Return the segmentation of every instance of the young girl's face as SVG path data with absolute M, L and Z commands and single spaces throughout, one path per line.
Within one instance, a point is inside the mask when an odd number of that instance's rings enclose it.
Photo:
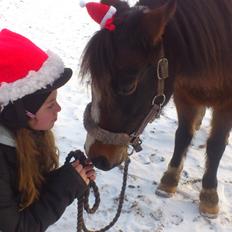
M 43 104 L 36 113 L 34 117 L 29 120 L 29 127 L 35 130 L 41 130 L 43 131 L 51 129 L 54 125 L 54 124 L 57 119 L 57 117 L 58 113 L 61 109 L 60 105 L 57 102 L 57 90 L 55 90 L 51 92 L 51 93 Z

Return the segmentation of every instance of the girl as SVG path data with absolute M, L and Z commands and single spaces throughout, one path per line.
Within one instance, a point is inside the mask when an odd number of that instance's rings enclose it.
M 61 109 L 56 100 L 57 94 L 57 89 L 63 85 L 71 78 L 72 70 L 68 68 L 64 68 L 62 60 L 56 55 L 50 51 L 45 52 L 38 47 L 28 39 L 4 28 L 0 33 L 0 144 L 0 232 L 14 232 L 18 231 L 27 232 L 36 232 L 45 231 L 48 226 L 56 222 L 61 216 L 68 205 L 72 203 L 74 199 L 82 195 L 86 189 L 90 179 L 94 180 L 96 176 L 93 167 L 91 163 L 85 167 L 80 164 L 78 160 L 70 164 L 66 164 L 58 169 L 58 153 L 51 130 L 57 118 L 57 114 Z

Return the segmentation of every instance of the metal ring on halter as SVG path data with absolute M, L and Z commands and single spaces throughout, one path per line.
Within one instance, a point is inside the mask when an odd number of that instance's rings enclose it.
M 156 100 L 159 98 L 163 98 L 160 104 L 159 102 L 157 105 L 163 106 L 163 105 L 165 102 L 166 98 L 165 94 L 161 94 L 163 95 L 157 95 L 153 98 L 152 103 L 152 105 L 154 105 Z

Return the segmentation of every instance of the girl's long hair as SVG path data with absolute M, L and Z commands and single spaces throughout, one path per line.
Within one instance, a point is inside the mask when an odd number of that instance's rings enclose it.
M 39 191 L 44 180 L 45 175 L 50 171 L 58 167 L 58 150 L 55 145 L 55 141 L 53 133 L 50 130 L 46 131 L 35 131 L 28 129 L 22 128 L 17 130 L 15 134 L 16 138 L 16 145 L 18 164 L 18 177 L 19 175 L 18 189 L 21 195 L 20 205 L 20 209 L 26 208 L 36 200 L 39 198 Z

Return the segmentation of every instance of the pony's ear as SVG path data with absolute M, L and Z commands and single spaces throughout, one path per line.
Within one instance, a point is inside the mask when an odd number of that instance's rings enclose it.
M 173 16 L 176 10 L 176 0 L 169 0 L 169 2 L 165 4 L 158 8 L 146 10 L 144 11 L 144 15 L 141 22 L 146 34 L 149 36 L 149 40 L 154 44 L 155 44 L 160 40 L 161 40 L 163 34 L 166 26 L 168 22 Z

